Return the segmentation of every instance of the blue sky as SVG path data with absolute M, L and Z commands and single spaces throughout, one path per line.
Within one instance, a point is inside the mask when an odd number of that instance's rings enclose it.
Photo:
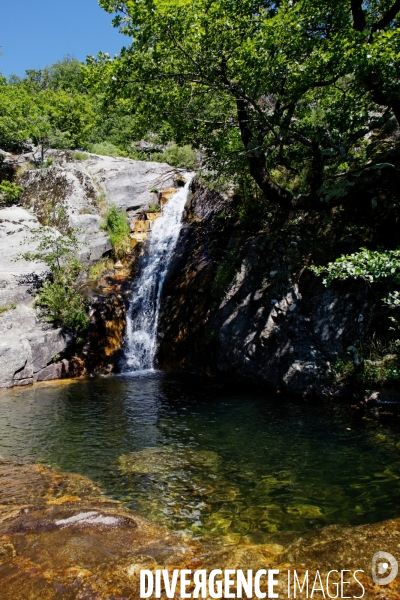
M 120 34 L 111 24 L 112 16 L 99 7 L 96 0 L 0 0 L 0 50 L 4 53 L 0 57 L 0 70 L 6 77 L 13 73 L 23 77 L 26 69 L 40 69 L 69 54 L 83 61 L 88 54 L 95 55 L 101 50 L 112 55 L 118 53 L 122 46 L 129 44 L 129 38 Z

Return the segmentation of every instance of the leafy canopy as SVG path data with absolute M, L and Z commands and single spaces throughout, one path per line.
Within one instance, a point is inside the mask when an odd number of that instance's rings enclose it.
M 106 99 L 129 104 L 136 131 L 157 131 L 160 137 L 174 138 L 179 145 L 191 144 L 205 153 L 207 166 L 212 171 L 232 177 L 247 171 L 269 200 L 291 207 L 296 194 L 302 193 L 318 201 L 318 191 L 324 182 L 371 160 L 368 134 L 394 116 L 400 117 L 400 32 L 397 12 L 400 4 L 384 0 L 364 3 L 360 0 L 235 0 L 100 0 L 100 5 L 111 13 L 117 13 L 113 23 L 133 41 L 114 61 L 104 54 L 91 61 L 91 79 L 103 83 L 98 85 Z M 305 169 L 306 173 L 298 189 L 291 189 L 286 181 Z

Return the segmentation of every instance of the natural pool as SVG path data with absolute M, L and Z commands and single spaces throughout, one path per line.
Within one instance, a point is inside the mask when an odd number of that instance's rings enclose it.
M 102 486 L 109 496 L 123 501 L 132 509 L 172 529 L 187 530 L 201 536 L 210 535 L 233 542 L 243 536 L 254 542 L 266 542 L 331 524 L 356 525 L 400 516 L 400 416 L 398 407 L 392 405 L 364 408 L 343 403 L 314 401 L 236 391 L 221 384 L 189 376 L 153 374 L 80 380 L 25 389 L 17 388 L 0 392 L 0 455 L 56 465 L 62 470 L 86 475 Z

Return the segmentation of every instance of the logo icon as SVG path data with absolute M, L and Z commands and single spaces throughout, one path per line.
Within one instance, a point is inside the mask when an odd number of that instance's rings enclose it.
M 398 564 L 394 556 L 387 552 L 381 551 L 375 553 L 372 560 L 372 577 L 375 583 L 379 585 L 386 585 L 392 582 L 396 577 L 398 573 Z

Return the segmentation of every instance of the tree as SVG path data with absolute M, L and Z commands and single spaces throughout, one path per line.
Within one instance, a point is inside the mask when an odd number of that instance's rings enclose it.
M 54 322 L 68 329 L 73 329 L 78 336 L 78 341 L 82 341 L 82 337 L 89 324 L 87 307 L 83 298 L 74 287 L 77 276 L 82 269 L 82 265 L 76 260 L 75 256 L 80 244 L 72 231 L 67 234 L 61 234 L 54 228 L 46 226 L 31 230 L 30 241 L 38 242 L 35 252 L 27 252 L 20 255 L 17 260 L 21 258 L 28 261 L 35 262 L 40 261 L 44 262 L 51 272 L 51 278 L 45 282 L 39 290 L 36 299 L 36 305 L 42 309 L 42 318 L 46 321 Z M 59 207 L 55 212 L 53 220 L 62 218 L 63 209 Z
M 114 61 L 104 54 L 91 61 L 92 78 L 103 76 L 105 93 L 111 98 L 118 97 L 130 102 L 133 118 L 145 128 L 168 130 L 179 144 L 190 144 L 204 151 L 209 169 L 232 176 L 247 171 L 269 201 L 290 208 L 295 204 L 296 192 L 300 192 L 316 205 L 321 205 L 318 193 L 324 181 L 346 170 L 366 164 L 367 134 L 383 125 L 397 110 L 400 77 L 398 12 L 400 1 L 376 0 L 366 3 L 355 0 L 235 0 L 100 0 L 101 6 L 111 13 L 118 12 L 113 24 L 134 40 Z M 304 171 L 299 190 L 290 189 L 290 180 Z

